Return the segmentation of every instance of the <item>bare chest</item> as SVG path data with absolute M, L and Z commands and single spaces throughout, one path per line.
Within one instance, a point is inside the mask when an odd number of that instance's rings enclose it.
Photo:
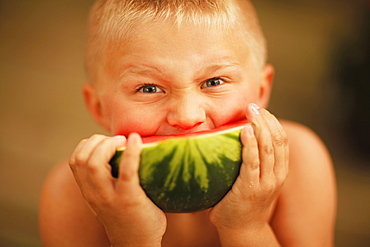
M 208 217 L 208 211 L 203 211 L 203 212 L 187 214 L 167 214 L 167 224 L 168 224 L 166 232 L 163 238 L 162 246 L 167 247 L 174 247 L 172 246 L 181 247 L 216 247 L 220 245 L 217 232 L 213 225 L 209 222 Z

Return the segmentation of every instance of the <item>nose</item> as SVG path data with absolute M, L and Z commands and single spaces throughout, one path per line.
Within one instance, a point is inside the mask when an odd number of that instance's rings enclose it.
M 167 119 L 168 122 L 171 126 L 185 130 L 188 130 L 197 126 L 205 122 L 206 118 L 206 113 L 203 105 L 200 99 L 191 95 L 182 95 L 181 97 L 177 97 L 171 104 L 171 108 L 168 114 Z

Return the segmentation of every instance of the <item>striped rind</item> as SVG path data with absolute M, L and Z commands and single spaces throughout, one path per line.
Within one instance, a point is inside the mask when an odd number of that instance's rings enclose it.
M 240 134 L 242 126 L 239 127 L 203 135 L 195 136 L 188 138 L 184 137 L 176 138 L 171 138 L 158 142 L 154 145 L 150 145 L 144 146 L 142 151 L 139 171 L 140 183 L 142 187 L 150 199 L 160 208 L 165 212 L 176 213 L 180 213 L 200 211 L 212 207 L 223 198 L 230 189 L 235 180 L 238 175 L 241 162 L 241 151 Z M 111 160 L 112 172 L 113 176 L 117 177 L 119 164 L 123 150 L 119 150 Z

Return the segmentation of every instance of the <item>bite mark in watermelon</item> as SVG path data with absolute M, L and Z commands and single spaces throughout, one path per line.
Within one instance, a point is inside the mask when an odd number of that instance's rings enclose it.
M 239 173 L 240 166 L 242 162 L 241 155 L 241 150 L 240 133 L 247 121 L 239 121 L 210 130 L 188 134 L 171 136 L 157 136 L 143 137 L 143 147 L 142 151 L 139 171 L 140 183 L 149 198 L 160 208 L 165 212 L 170 213 L 183 213 L 200 211 L 212 207 L 220 201 L 231 188 Z M 125 148 L 118 150 L 110 162 L 112 169 L 112 175 L 117 178 L 120 161 Z

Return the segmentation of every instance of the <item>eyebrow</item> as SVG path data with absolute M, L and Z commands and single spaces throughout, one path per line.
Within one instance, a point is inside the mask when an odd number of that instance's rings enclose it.
M 207 66 L 201 66 L 197 72 L 198 74 L 205 73 L 213 73 L 219 70 L 223 69 L 227 69 L 236 68 L 241 66 L 239 61 L 238 61 L 231 56 L 228 55 L 218 56 L 211 59 L 211 62 L 209 62 L 208 61 Z
M 159 69 L 159 68 L 147 65 L 135 65 L 131 64 L 129 65 L 124 67 L 123 71 L 124 72 L 120 73 L 120 77 L 122 77 L 126 74 L 131 73 L 139 75 L 146 75 L 154 71 L 154 72 L 161 73 L 161 72 Z
M 229 56 L 225 56 L 213 60 L 213 62 L 208 66 L 199 68 L 196 73 L 198 74 L 207 73 L 213 73 L 219 70 L 224 69 L 235 69 L 238 67 L 240 67 L 240 63 L 236 60 Z M 159 68 L 160 67 L 143 64 L 138 65 L 132 64 L 128 64 L 130 65 L 125 66 L 122 73 L 120 73 L 120 78 L 121 78 L 125 75 L 130 73 L 138 75 L 148 75 L 154 72 L 160 74 L 164 74 L 164 72 Z
M 236 62 L 228 63 L 222 62 L 220 63 L 216 63 L 206 67 L 199 70 L 199 74 L 201 70 L 202 72 L 206 71 L 208 73 L 213 73 L 219 70 L 224 69 L 230 69 L 240 67 L 240 63 Z

